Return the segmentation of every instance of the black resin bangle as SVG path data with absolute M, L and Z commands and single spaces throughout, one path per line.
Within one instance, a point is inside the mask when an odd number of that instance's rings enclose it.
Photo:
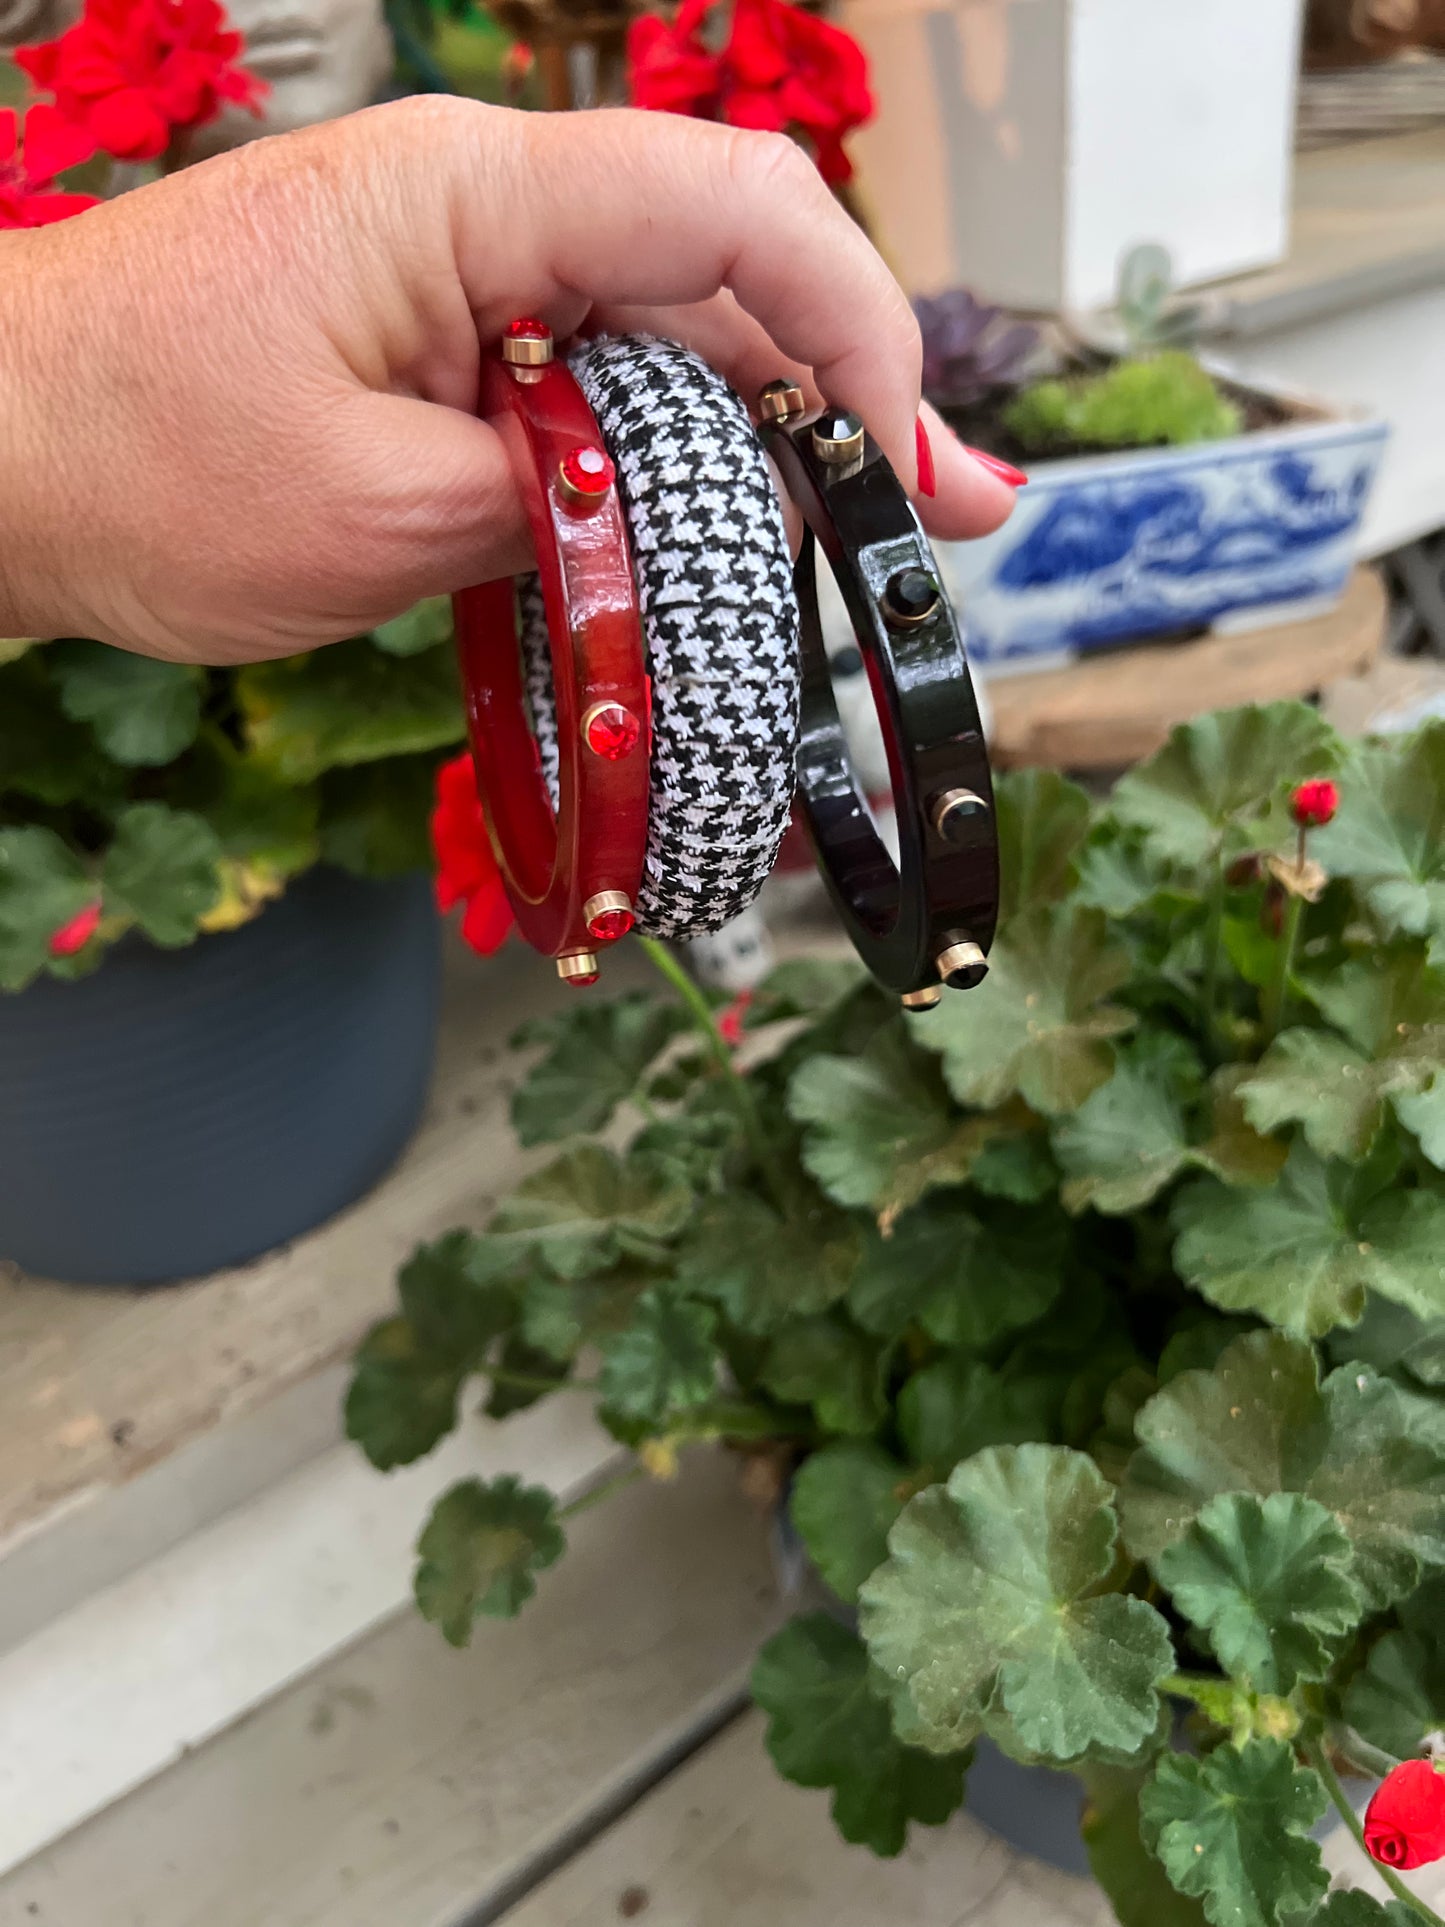
M 806 415 L 799 389 L 783 381 L 764 390 L 760 403 L 762 437 L 808 527 L 794 574 L 801 614 L 802 722 L 797 765 L 799 792 L 823 874 L 855 947 L 873 975 L 915 1009 L 938 1003 L 942 985 L 967 989 L 983 980 L 997 919 L 999 869 L 991 778 L 982 728 L 959 628 L 926 538 L 895 472 L 856 417 L 832 409 Z M 900 851 L 896 866 L 880 838 L 852 767 L 831 683 L 817 600 L 815 542 L 821 546 L 841 589 L 868 672 L 888 753 Z

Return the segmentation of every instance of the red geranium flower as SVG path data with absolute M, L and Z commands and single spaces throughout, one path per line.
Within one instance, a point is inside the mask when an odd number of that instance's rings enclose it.
M 796 130 L 808 138 L 822 177 L 832 185 L 847 182 L 853 173 L 841 141 L 873 113 L 866 57 L 856 41 L 843 30 L 785 0 L 736 0 L 728 44 L 720 55 L 713 55 L 700 37 L 710 0 L 685 0 L 671 25 L 654 14 L 637 19 L 629 32 L 630 97 L 637 106 L 723 121 L 731 125 L 770 131 Z
M 69 957 L 82 950 L 94 934 L 101 920 L 102 906 L 97 899 L 51 933 L 48 945 L 50 955 L 55 958 Z
M 753 1001 L 754 993 L 750 990 L 742 990 L 717 1016 L 717 1029 L 724 1042 L 735 1051 L 742 1043 L 746 1016 Z
M 474 765 L 468 751 L 440 766 L 436 781 L 436 804 L 431 819 L 431 836 L 438 869 L 435 888 L 438 905 L 444 913 L 460 902 L 465 904 L 460 934 L 477 953 L 490 956 L 500 948 L 513 926 L 513 915 L 491 847 L 477 789 Z
M 1374 1859 L 1392 1868 L 1411 1869 L 1445 1857 L 1445 1779 L 1428 1760 L 1413 1760 L 1393 1769 L 1376 1791 L 1367 1808 L 1364 1826 L 1366 1845 Z
M 1321 827 L 1329 823 L 1337 812 L 1339 801 L 1338 787 L 1332 781 L 1321 779 L 1302 783 L 1292 792 L 1290 808 L 1295 822 L 1302 828 Z
M 53 182 L 58 174 L 92 157 L 96 144 L 87 132 L 69 123 L 51 104 L 31 105 L 24 118 L 23 147 L 20 143 L 20 118 L 13 109 L 0 109 L 0 229 L 34 228 L 60 221 L 98 204 L 95 196 L 54 191 Z
M 40 88 L 53 92 L 61 112 L 91 132 L 95 144 L 120 160 L 149 160 L 165 152 L 175 129 L 202 125 L 214 119 L 228 100 L 259 114 L 264 85 L 238 64 L 245 43 L 231 27 L 219 0 L 88 0 L 83 17 L 56 40 L 17 50 L 15 60 Z

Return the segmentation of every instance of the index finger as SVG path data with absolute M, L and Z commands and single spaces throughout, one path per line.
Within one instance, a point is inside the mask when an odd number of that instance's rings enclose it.
M 457 265 L 482 332 L 498 332 L 520 309 L 576 316 L 578 302 L 662 307 L 703 301 L 726 287 L 785 354 L 811 368 L 820 392 L 863 418 L 907 486 L 916 482 L 915 424 L 921 396 L 921 343 L 912 309 L 875 249 L 826 188 L 812 163 L 788 137 L 733 129 L 662 113 L 616 110 L 557 115 L 481 109 L 493 122 L 477 157 L 486 177 L 486 193 L 463 196 L 455 211 Z

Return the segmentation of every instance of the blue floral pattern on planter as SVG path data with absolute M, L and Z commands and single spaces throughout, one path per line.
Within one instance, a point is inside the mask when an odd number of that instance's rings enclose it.
M 1324 604 L 1341 592 L 1353 563 L 1358 532 L 1387 436 L 1384 424 L 1371 421 L 1314 422 L 1207 445 L 1041 464 L 1006 527 L 979 542 L 939 545 L 943 569 L 966 622 L 971 656 L 981 663 L 1023 663 L 1126 640 L 1203 627 L 1227 614 L 1253 607 Z

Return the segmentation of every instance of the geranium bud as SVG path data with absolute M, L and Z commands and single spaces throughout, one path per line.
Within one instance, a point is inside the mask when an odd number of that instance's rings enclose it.
M 57 958 L 69 957 L 82 950 L 94 934 L 101 920 L 102 911 L 101 902 L 97 900 L 87 906 L 52 932 L 48 944 L 50 956 Z
M 1401 1869 L 1412 1869 L 1445 1858 L 1445 1779 L 1428 1760 L 1412 1760 L 1393 1769 L 1376 1791 L 1367 1808 L 1364 1825 L 1366 1844 L 1371 1855 L 1385 1866 Z
M 1260 911 L 1260 926 L 1267 934 L 1276 938 L 1282 936 L 1286 893 L 1277 881 L 1271 879 L 1262 901 Z
M 1295 822 L 1302 828 L 1321 827 L 1329 823 L 1337 812 L 1339 800 L 1338 788 L 1332 781 L 1325 779 L 1307 781 L 1296 787 L 1291 796 L 1291 812 Z
M 1226 881 L 1230 887 L 1237 888 L 1248 886 L 1260 878 L 1262 866 L 1259 854 L 1249 853 L 1238 857 L 1226 870 Z

